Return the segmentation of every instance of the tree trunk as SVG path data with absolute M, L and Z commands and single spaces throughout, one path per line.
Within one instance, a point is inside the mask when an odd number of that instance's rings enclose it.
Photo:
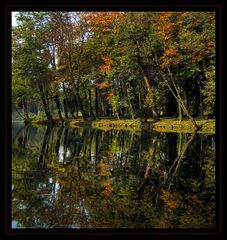
M 99 104 L 98 93 L 98 89 L 99 88 L 95 87 L 95 105 L 96 113 L 96 117 L 99 118 Z
M 83 119 L 85 122 L 87 119 L 87 117 L 85 112 L 83 106 L 82 100 L 78 91 L 76 93 L 76 100 L 79 106 Z
M 178 100 L 177 104 L 178 102 L 178 117 L 179 121 L 182 121 L 182 111 L 180 102 Z M 178 97 L 179 99 L 179 96 Z
M 54 97 L 55 98 L 55 102 L 57 107 L 58 115 L 61 121 L 63 122 L 64 121 L 61 113 L 61 109 L 59 97 L 57 93 L 56 93 Z
M 27 123 L 28 123 L 30 119 L 28 114 L 27 105 L 25 100 L 22 100 L 23 112 L 24 118 L 24 122 Z
M 63 100 L 64 110 L 65 118 L 68 119 L 69 118 L 68 115 L 68 111 L 67 102 L 65 98 Z
M 17 107 L 14 106 L 14 107 L 16 111 L 23 120 L 25 120 L 23 115 L 21 114 L 17 108 Z
M 170 71 L 168 68 L 169 74 L 168 80 L 169 79 L 168 81 L 165 76 L 164 76 L 162 72 L 161 75 L 164 81 L 166 82 L 169 89 L 175 98 L 176 100 L 180 105 L 184 113 L 188 116 L 192 123 L 196 131 L 197 130 L 201 128 L 197 125 L 197 124 L 194 119 L 190 114 L 185 106 L 185 105 L 180 95 L 180 94 L 179 90 L 171 76 Z M 172 88 L 169 81 L 170 80 L 173 86 L 174 90 Z M 175 89 L 175 93 L 174 91 Z
M 90 115 L 91 119 L 95 119 L 95 116 L 93 112 L 92 102 L 91 89 L 89 89 L 89 99 L 90 111 Z
M 152 114 L 154 119 L 157 120 L 161 119 L 160 118 L 159 115 L 157 111 L 156 102 L 152 92 L 153 90 L 150 84 L 149 79 L 149 73 L 148 73 L 146 68 L 142 62 L 141 58 L 139 57 L 136 59 L 138 60 L 138 64 L 143 74 L 143 76 L 146 88 L 147 88 L 148 94 L 151 98 L 150 100 L 152 101 L 151 104 L 152 105 L 151 109 L 153 114 Z
M 67 95 L 66 94 L 64 82 L 63 83 L 63 89 L 64 97 L 63 102 L 64 110 L 65 118 L 68 119 L 68 112 L 67 99 Z
M 40 94 L 43 106 L 46 116 L 48 120 L 48 121 L 53 122 L 53 120 L 49 107 L 44 91 L 43 86 L 41 85 L 39 85 Z
M 70 113 L 73 118 L 75 118 L 73 106 L 71 105 L 73 105 L 72 102 L 67 99 L 66 98 L 68 108 Z

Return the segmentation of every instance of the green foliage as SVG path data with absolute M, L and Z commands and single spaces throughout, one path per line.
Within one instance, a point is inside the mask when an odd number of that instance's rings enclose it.
M 207 72 L 207 83 L 206 81 L 205 86 L 202 92 L 204 99 L 204 104 L 205 108 L 204 110 L 204 114 L 209 115 L 213 115 L 215 100 L 215 71 L 213 70 L 214 71 Z

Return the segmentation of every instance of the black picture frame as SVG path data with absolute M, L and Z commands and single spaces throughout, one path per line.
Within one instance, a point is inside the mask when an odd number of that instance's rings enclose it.
M 224 13 L 224 6 L 222 1 L 207 1 L 203 0 L 197 1 L 193 0 L 189 1 L 168 1 L 146 1 L 142 0 L 132 3 L 125 0 L 120 2 L 103 0 L 101 1 L 82 0 L 78 1 L 64 1 L 60 4 L 50 0 L 48 1 L 37 1 L 37 3 L 23 1 L 11 1 L 5 2 L 3 8 L 1 8 L 1 20 L 2 24 L 1 29 L 2 46 L 1 57 L 2 63 L 1 94 L 1 137 L 2 141 L 1 148 L 1 184 L 0 191 L 1 200 L 0 209 L 1 239 L 15 239 L 19 238 L 26 239 L 30 239 L 34 237 L 49 239 L 120 239 L 128 238 L 143 239 L 207 239 L 223 239 L 225 234 L 224 215 L 224 202 L 223 198 L 224 192 L 224 160 L 222 148 L 223 138 L 222 130 L 223 128 L 223 92 L 224 70 L 223 55 Z M 11 229 L 10 208 L 11 190 L 9 178 L 11 179 L 11 116 L 11 34 L 11 11 L 27 11 L 36 11 L 46 10 L 77 11 L 83 10 L 90 11 L 108 10 L 115 11 L 153 11 L 164 10 L 212 11 L 216 11 L 216 23 L 217 29 L 216 34 L 217 52 L 216 75 L 216 99 L 218 108 L 216 122 L 216 128 L 217 146 L 216 150 L 217 168 L 217 178 L 216 182 L 217 196 L 217 227 L 211 230 L 189 229 L 159 229 L 147 230 L 137 229 L 133 230 L 127 229 L 81 229 L 77 230 L 67 229 L 24 229 Z

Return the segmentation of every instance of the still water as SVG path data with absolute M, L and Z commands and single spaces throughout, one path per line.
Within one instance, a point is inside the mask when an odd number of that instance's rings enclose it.
M 215 228 L 215 135 L 194 134 L 120 131 L 115 130 L 105 131 L 90 128 L 55 128 L 29 125 L 25 126 L 20 123 L 12 123 L 12 228 L 163 228 Z

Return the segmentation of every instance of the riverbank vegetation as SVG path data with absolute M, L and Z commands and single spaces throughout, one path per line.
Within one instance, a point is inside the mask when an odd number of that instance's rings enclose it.
M 215 12 L 19 12 L 17 16 L 17 26 L 12 27 L 12 96 L 13 118 L 17 117 L 27 122 L 45 120 L 52 125 L 58 121 L 73 126 L 82 121 L 95 126 L 100 125 L 104 122 L 112 121 L 109 126 L 117 120 L 117 126 L 123 127 L 138 127 L 151 123 L 154 128 L 159 129 L 185 130 L 190 124 L 192 131 L 200 129 L 212 124 L 213 132 L 216 112 L 215 89 Z M 172 123 L 168 122 L 172 117 Z M 196 119 L 200 118 L 200 124 Z

